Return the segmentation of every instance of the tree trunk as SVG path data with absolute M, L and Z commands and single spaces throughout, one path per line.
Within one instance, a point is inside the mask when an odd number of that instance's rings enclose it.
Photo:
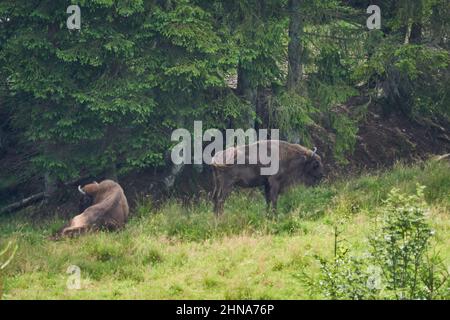
M 49 200 L 55 193 L 57 188 L 56 187 L 56 182 L 49 171 L 48 171 L 44 173 L 44 196 L 46 200 Z
M 111 163 L 109 167 L 106 172 L 106 178 L 109 179 L 110 179 L 118 183 L 119 183 L 117 172 L 117 168 L 115 163 Z
M 256 105 L 257 105 L 256 109 L 258 118 L 258 122 L 254 124 L 256 130 L 263 129 L 271 129 L 274 125 L 271 120 L 271 112 L 274 112 L 271 108 L 271 98 L 273 95 L 272 88 L 258 88 Z
M 253 86 L 250 80 L 248 69 L 247 71 L 239 62 L 238 69 L 238 74 L 237 93 L 242 97 L 249 102 L 256 115 L 257 101 L 257 91 L 258 93 L 257 87 Z M 255 127 L 255 120 L 249 114 L 245 120 L 250 129 Z
M 1 126 L 0 127 L 0 155 L 2 154 L 4 146 L 4 141 L 6 141 L 5 135 Z
M 110 162 L 104 170 L 105 177 L 106 179 L 110 179 L 118 183 L 117 167 L 115 158 L 114 153 L 115 154 L 114 141 L 116 132 L 114 126 L 112 125 L 108 125 L 106 129 L 105 136 L 102 143 L 102 147 L 101 147 L 104 153 L 113 153 L 113 155 L 110 156 L 109 160 Z M 108 146 L 112 146 L 113 150 L 108 150 Z
M 422 24 L 420 23 L 414 22 L 411 26 L 411 30 L 409 38 L 409 42 L 413 44 L 420 44 L 422 41 Z
M 57 183 L 56 179 L 50 169 L 46 169 L 44 173 L 44 195 L 45 201 L 50 201 L 55 194 L 57 190 Z M 46 155 L 54 155 L 55 146 L 50 143 L 52 142 L 46 142 L 45 141 L 43 150 L 45 154 Z
M 302 0 L 289 0 L 288 7 L 290 13 L 289 34 L 290 41 L 288 47 L 288 67 L 287 88 L 296 92 L 300 91 L 303 69 L 302 63 L 303 47 L 301 41 L 303 30 L 303 25 L 302 16 L 300 10 L 301 10 Z
M 411 33 L 412 27 L 412 23 L 409 21 L 408 21 L 405 27 L 404 43 L 402 44 L 406 45 L 409 44 Z
M 167 190 L 169 191 L 174 185 L 177 177 L 182 171 L 184 167 L 184 164 L 178 164 L 180 165 L 172 164 L 172 165 L 170 169 L 170 173 L 164 178 L 163 182 L 166 189 Z

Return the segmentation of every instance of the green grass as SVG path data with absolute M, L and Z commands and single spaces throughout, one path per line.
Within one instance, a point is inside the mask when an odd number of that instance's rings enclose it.
M 187 208 L 174 201 L 155 211 L 149 201 L 141 201 L 126 229 L 116 233 L 98 233 L 56 242 L 46 238 L 64 222 L 59 220 L 49 220 L 33 223 L 26 218 L 26 213 L 0 218 L 0 249 L 11 239 L 20 245 L 16 257 L 6 270 L 5 299 L 302 299 L 323 297 L 309 291 L 303 279 L 303 273 L 314 279 L 319 268 L 315 255 L 332 256 L 334 245 L 333 223 L 340 210 L 352 212 L 351 220 L 345 228 L 343 236 L 356 252 L 365 252 L 366 238 L 374 226 L 375 218 L 388 193 L 395 186 L 405 193 L 414 193 L 417 183 L 426 186 L 425 195 L 430 211 L 429 220 L 436 232 L 434 245 L 448 264 L 450 259 L 450 165 L 446 163 L 429 162 L 411 166 L 399 164 L 390 170 L 325 184 L 312 188 L 298 187 L 281 196 L 279 214 L 275 217 L 266 214 L 264 201 L 261 192 L 253 190 L 235 192 L 226 203 L 224 216 L 218 219 L 213 216 L 210 202 L 204 201 Z M 69 290 L 66 286 L 69 275 L 65 272 L 71 264 L 81 268 L 81 290 Z

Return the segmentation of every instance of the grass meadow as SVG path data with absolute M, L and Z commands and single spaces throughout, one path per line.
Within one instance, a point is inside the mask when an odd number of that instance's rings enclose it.
M 267 215 L 262 194 L 259 190 L 236 190 L 225 205 L 225 214 L 218 219 L 213 215 L 211 203 L 207 199 L 186 207 L 174 200 L 155 210 L 150 200 L 139 201 L 126 228 L 119 232 L 110 233 L 102 232 L 55 242 L 47 238 L 65 222 L 51 219 L 37 223 L 28 219 L 26 211 L 0 218 L 0 249 L 11 240 L 19 246 L 16 256 L 4 272 L 4 299 L 321 299 L 325 297 L 308 285 L 305 276 L 314 282 L 320 269 L 316 256 L 332 257 L 334 253 L 335 231 L 338 216 L 345 212 L 351 217 L 342 228 L 341 237 L 356 254 L 364 254 L 367 248 L 367 238 L 376 226 L 377 217 L 389 191 L 394 187 L 407 194 L 415 192 L 417 184 L 426 186 L 425 197 L 429 210 L 428 219 L 435 232 L 432 245 L 434 250 L 439 251 L 446 264 L 450 264 L 450 165 L 446 162 L 431 161 L 412 165 L 399 164 L 388 170 L 369 173 L 353 178 L 343 178 L 334 182 L 325 182 L 315 188 L 297 187 L 280 196 L 278 216 Z M 67 270 L 70 265 L 79 266 L 81 273 L 81 288 L 77 290 L 66 288 L 69 277 Z

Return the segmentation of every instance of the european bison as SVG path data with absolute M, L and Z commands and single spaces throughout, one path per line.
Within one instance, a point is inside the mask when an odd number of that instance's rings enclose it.
M 213 192 L 214 210 L 217 215 L 222 214 L 225 200 L 235 185 L 243 187 L 252 187 L 263 186 L 268 210 L 269 210 L 271 205 L 274 212 L 276 211 L 277 201 L 279 194 L 285 190 L 288 186 L 300 182 L 310 186 L 319 182 L 323 176 L 323 167 L 321 159 L 316 153 L 316 149 L 312 151 L 300 145 L 276 140 L 262 140 L 249 145 L 234 147 L 229 148 L 216 154 L 213 158 L 211 164 L 213 172 L 214 191 Z M 256 150 L 255 147 L 260 148 L 261 146 L 265 147 L 271 155 L 278 153 L 279 164 L 278 171 L 272 175 L 261 175 L 261 169 L 269 165 L 261 163 L 259 155 L 256 161 L 250 162 L 249 150 Z M 240 155 L 245 159 L 245 164 L 236 164 L 241 162 L 236 162 Z
M 105 180 L 100 183 L 94 182 L 83 187 L 79 186 L 78 189 L 83 196 L 80 202 L 80 209 L 85 211 L 74 217 L 66 226 L 61 229 L 55 237 L 56 238 L 78 234 L 91 230 L 98 230 L 102 229 L 111 230 L 115 230 L 123 227 L 127 220 L 129 212 L 128 202 L 120 185 L 112 180 Z

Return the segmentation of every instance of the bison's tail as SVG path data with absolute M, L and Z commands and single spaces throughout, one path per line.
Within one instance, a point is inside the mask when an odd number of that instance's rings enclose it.
M 214 200 L 216 198 L 217 188 L 217 175 L 215 166 L 211 166 L 212 170 L 213 180 L 212 178 L 213 186 L 212 199 Z

